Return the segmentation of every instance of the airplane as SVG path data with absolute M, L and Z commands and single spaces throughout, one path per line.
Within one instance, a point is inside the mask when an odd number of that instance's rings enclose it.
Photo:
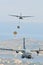
M 20 19 L 31 17 L 34 17 L 32 16 L 22 16 L 21 12 L 20 15 L 9 15 L 15 17 L 16 17 Z
M 26 58 L 31 59 L 32 58 L 31 53 L 26 52 L 25 48 L 26 50 L 25 43 L 25 38 L 23 38 L 23 49 L 17 50 L 5 48 L 0 48 L 0 50 L 11 51 L 16 51 L 16 53 L 17 53 L 21 52 L 22 54 L 21 58 Z
M 37 52 L 35 53 L 39 54 L 41 50 L 42 52 L 43 50 L 38 49 L 40 50 L 30 50 L 32 51 L 30 52 L 26 52 L 25 42 L 25 38 L 23 38 L 23 49 L 18 50 L 20 49 L 17 50 L 5 48 L 0 48 L 0 50 L 12 51 L 16 51 L 16 53 L 17 53 L 21 52 L 22 54 L 21 58 L 33 59 L 32 54 L 31 52 Z

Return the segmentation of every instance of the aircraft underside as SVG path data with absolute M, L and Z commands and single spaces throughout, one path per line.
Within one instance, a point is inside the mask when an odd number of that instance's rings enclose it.
M 32 57 L 33 56 L 29 55 L 22 54 L 21 58 L 26 58 L 31 59 Z

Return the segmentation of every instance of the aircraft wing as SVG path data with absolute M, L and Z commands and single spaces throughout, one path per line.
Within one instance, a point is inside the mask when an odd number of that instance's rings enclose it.
M 0 48 L 0 50 L 11 51 L 22 52 L 22 53 L 25 52 L 24 49 L 18 50 L 11 49 L 5 48 Z
M 40 50 L 38 50 L 31 50 L 31 52 L 36 52 Z
M 36 52 L 38 56 L 38 54 L 41 52 L 39 51 L 43 51 L 43 50 L 39 50 L 41 49 L 37 50 L 31 50 L 31 52 Z
M 21 16 L 25 18 L 28 17 L 35 17 L 33 16 Z
M 43 50 L 31 50 L 31 52 L 43 51 Z
M 15 15 L 9 15 L 15 17 L 19 17 L 21 16 Z

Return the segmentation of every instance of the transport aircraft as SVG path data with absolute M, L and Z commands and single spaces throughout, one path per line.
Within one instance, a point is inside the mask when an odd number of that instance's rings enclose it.
M 23 38 L 23 49 L 18 50 L 20 49 L 15 50 L 15 49 L 4 48 L 0 48 L 0 50 L 9 51 L 15 51 L 17 53 L 21 52 L 22 54 L 21 58 L 25 58 L 32 59 L 33 58 L 32 55 L 33 51 L 34 52 L 38 53 L 37 54 L 37 56 L 40 52 L 40 51 L 43 51 L 43 50 L 41 50 L 39 47 L 39 50 L 30 50 L 30 52 L 26 52 L 25 42 L 25 38 Z M 31 52 L 32 52 L 32 53 L 31 53 Z
M 19 14 L 21 15 L 9 15 L 15 17 L 16 17 L 20 19 L 28 18 L 29 17 L 34 17 L 32 16 L 26 16 L 22 15 L 22 13 Z

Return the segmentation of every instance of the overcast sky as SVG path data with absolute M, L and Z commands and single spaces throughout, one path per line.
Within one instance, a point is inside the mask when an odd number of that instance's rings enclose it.
M 1 40 L 5 39 L 4 40 L 8 39 L 12 39 L 16 36 L 13 36 L 13 32 L 15 31 L 19 32 L 18 33 L 16 37 L 20 37 L 19 36 L 21 37 L 26 36 L 24 37 L 28 36 L 27 37 L 31 36 L 32 38 L 41 39 L 43 40 L 43 0 L 0 0 L 0 40 Z M 25 19 L 21 21 L 20 22 L 22 23 L 19 24 L 19 23 L 19 19 L 9 16 L 11 14 L 16 14 L 20 15 L 20 11 L 22 14 L 23 15 L 31 15 L 35 17 L 31 18 Z M 19 25 L 20 25 L 21 28 L 19 30 L 17 29 L 17 25 Z
M 7 22 L 11 21 L 11 17 L 7 16 L 10 14 L 19 14 L 21 11 L 23 15 L 32 15 L 36 17 L 33 19 L 37 19 L 34 21 L 39 21 L 37 22 L 42 21 L 43 21 L 43 0 L 0 0 L 0 21 L 3 22 Z M 14 20 L 15 20 L 15 19 L 14 18 Z

